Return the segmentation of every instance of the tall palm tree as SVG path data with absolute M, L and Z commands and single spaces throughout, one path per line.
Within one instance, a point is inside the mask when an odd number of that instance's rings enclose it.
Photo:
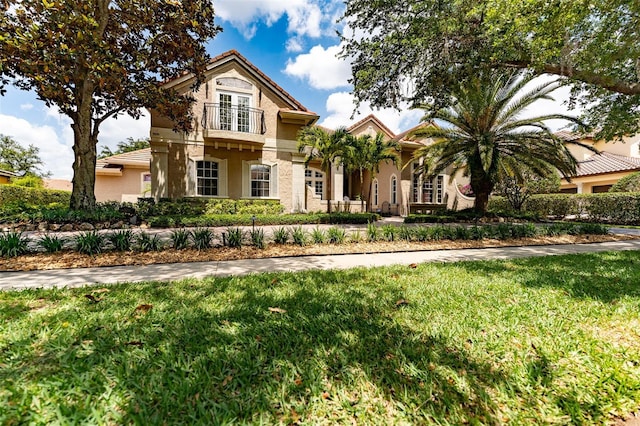
M 372 192 L 373 182 L 380 170 L 380 164 L 383 162 L 391 162 L 398 167 L 400 163 L 400 146 L 397 141 L 389 140 L 385 141 L 384 134 L 378 132 L 374 138 L 369 135 L 364 135 L 360 137 L 363 138 L 362 145 L 364 148 L 364 155 L 366 168 L 370 175 L 367 203 L 368 210 L 370 211 L 372 206 Z
M 506 173 L 512 176 L 521 176 L 525 169 L 543 177 L 559 171 L 566 178 L 575 174 L 577 163 L 563 141 L 552 133 L 545 121 L 552 119 L 561 119 L 580 124 L 575 118 L 560 114 L 552 114 L 528 118 L 522 117 L 523 111 L 538 100 L 554 100 L 550 95 L 560 85 L 554 81 L 543 83 L 524 93 L 522 88 L 534 78 L 532 74 L 518 71 L 496 70 L 478 75 L 451 88 L 452 106 L 424 116 L 423 121 L 439 119 L 444 125 L 424 127 L 413 132 L 413 136 L 431 138 L 434 142 L 417 150 L 413 159 L 423 159 L 422 165 L 417 171 L 430 180 L 450 167 L 452 176 L 459 171 L 470 177 L 470 184 L 475 196 L 474 210 L 483 215 L 486 211 L 489 197 L 502 173 Z
M 298 151 L 306 154 L 305 161 L 305 166 L 315 160 L 319 160 L 321 170 L 325 173 L 325 177 L 327 184 L 327 210 L 331 214 L 331 195 L 332 191 L 331 172 L 332 165 L 340 158 L 344 156 L 346 149 L 352 137 L 348 132 L 345 127 L 341 127 L 332 132 L 316 126 L 302 128 L 298 134 Z

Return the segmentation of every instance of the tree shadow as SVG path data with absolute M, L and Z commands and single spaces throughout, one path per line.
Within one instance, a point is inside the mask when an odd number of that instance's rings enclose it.
M 346 287 L 340 283 L 361 280 L 361 270 L 255 276 L 250 286 L 235 278 L 209 279 L 199 284 L 188 280 L 170 285 L 148 284 L 131 287 L 116 286 L 97 303 L 84 300 L 77 291 L 78 303 L 44 317 L 45 327 L 82 320 L 82 325 L 68 332 L 50 333 L 48 340 L 38 340 L 33 334 L 12 342 L 3 355 L 21 355 L 0 369 L 0 380 L 7 385 L 13 401 L 19 400 L 25 382 L 44 390 L 62 418 L 125 423 L 273 423 L 367 421 L 373 413 L 392 422 L 464 421 L 492 424 L 501 423 L 492 394 L 510 380 L 502 372 L 473 356 L 464 344 L 438 334 L 428 335 L 396 321 L 396 316 L 412 306 L 395 306 L 403 290 L 391 280 L 376 284 L 377 292 L 373 295 L 362 286 Z M 17 404 L 5 420 L 17 415 L 24 421 L 39 421 L 32 396 Z M 142 302 L 154 304 L 149 310 L 138 308 Z
M 506 261 L 472 262 L 459 262 L 459 266 L 470 273 L 479 274 L 486 277 L 503 277 L 507 274 L 517 274 L 519 278 L 518 282 L 526 287 L 535 288 L 554 288 L 562 290 L 568 295 L 574 298 L 596 300 L 607 303 L 614 303 L 622 297 L 640 297 L 640 287 L 638 283 L 640 276 L 640 251 L 618 251 L 594 254 L 590 253 L 517 259 Z

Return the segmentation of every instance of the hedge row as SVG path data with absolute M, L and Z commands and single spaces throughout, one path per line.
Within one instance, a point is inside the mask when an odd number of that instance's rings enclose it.
M 568 216 L 575 216 L 581 219 L 596 222 L 603 222 L 621 224 L 640 224 L 640 193 L 604 193 L 600 194 L 541 194 L 532 196 L 523 206 L 523 210 L 529 213 L 558 218 L 564 218 Z M 489 211 L 510 211 L 510 205 L 503 197 L 491 197 L 489 204 Z
M 380 215 L 373 213 L 335 213 L 331 214 L 323 213 L 311 213 L 305 214 L 263 215 L 255 215 L 255 225 L 284 225 L 307 224 L 364 224 L 376 221 L 380 219 Z M 183 216 L 161 216 L 148 218 L 147 221 L 150 226 L 154 228 L 177 227 L 213 227 L 236 226 L 248 226 L 253 224 L 253 214 L 224 214 L 222 215 L 208 215 L 187 217 Z
M 13 205 L 22 205 L 45 206 L 54 203 L 69 205 L 70 201 L 71 193 L 67 191 L 43 189 L 12 185 L 0 185 L 0 206 Z

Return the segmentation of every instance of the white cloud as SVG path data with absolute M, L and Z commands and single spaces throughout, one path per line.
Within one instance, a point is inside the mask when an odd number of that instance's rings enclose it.
M 20 104 L 20 109 L 26 111 L 33 109 L 34 105 L 30 103 Z
M 73 147 L 74 136 L 69 117 L 59 113 L 56 108 L 44 108 L 45 124 L 35 124 L 18 117 L 0 114 L 0 134 L 10 136 L 24 146 L 32 144 L 40 149 L 40 158 L 44 161 L 43 171 L 52 171 L 52 177 L 62 179 L 72 179 L 73 175 L 72 165 L 74 160 Z M 144 115 L 141 119 L 136 120 L 128 116 L 121 116 L 116 119 L 111 118 L 102 123 L 98 140 L 98 152 L 103 145 L 115 150 L 117 143 L 131 137 L 135 139 L 145 138 L 149 137 L 150 125 L 148 115 Z
M 289 59 L 284 70 L 285 74 L 307 80 L 312 88 L 323 89 L 333 89 L 341 87 L 345 87 L 349 85 L 348 80 L 351 76 L 351 65 L 349 61 L 337 57 L 341 49 L 339 45 L 329 47 L 325 49 L 320 44 L 312 48 L 308 53 L 299 55 L 293 60 Z
M 43 171 L 52 171 L 53 177 L 64 179 L 71 179 L 72 175 L 72 165 L 73 161 L 72 142 L 62 139 L 59 135 L 59 131 L 55 127 L 47 125 L 35 125 L 21 118 L 13 116 L 0 114 L 0 133 L 11 137 L 25 147 L 31 144 L 39 148 L 40 158 L 44 161 Z
M 571 88 L 567 86 L 563 86 L 550 94 L 555 100 L 542 100 L 533 104 L 524 111 L 524 116 L 528 117 L 541 116 L 553 114 L 560 114 L 567 115 L 571 117 L 579 117 L 583 110 L 580 106 L 572 110 L 569 109 L 568 103 Z M 537 86 L 557 79 L 557 77 L 548 75 L 544 75 L 534 79 L 524 87 L 523 91 L 531 90 Z M 547 125 L 554 131 L 565 127 L 569 127 L 573 124 L 566 120 L 548 120 Z
M 326 103 L 326 108 L 329 114 L 320 124 L 325 127 L 334 129 L 341 126 L 348 126 L 365 117 L 370 114 L 374 114 L 379 120 L 397 134 L 418 124 L 423 115 L 422 110 L 411 110 L 405 107 L 399 111 L 392 108 L 374 110 L 366 103 L 361 104 L 357 113 L 351 117 L 354 112 L 355 104 L 353 95 L 346 92 L 335 92 L 328 97 Z
M 286 44 L 286 48 L 287 52 L 293 52 L 295 53 L 300 52 L 303 50 L 303 46 L 299 38 L 297 37 L 293 37 L 288 40 Z
M 328 14 L 324 16 L 317 2 L 313 2 L 306 0 L 218 0 L 215 4 L 216 15 L 222 19 L 229 22 L 240 30 L 247 39 L 251 39 L 255 35 L 256 27 L 256 21 L 263 20 L 267 26 L 270 26 L 286 14 L 288 18 L 288 32 L 295 35 L 314 37 L 319 37 L 322 33 L 322 24 L 330 20 L 336 7 L 328 7 Z M 330 5 L 338 2 L 330 1 Z

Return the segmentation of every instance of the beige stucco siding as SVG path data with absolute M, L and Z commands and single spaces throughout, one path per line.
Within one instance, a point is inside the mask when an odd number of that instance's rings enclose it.
M 98 171 L 96 175 L 95 189 L 96 201 L 100 202 L 107 201 L 123 201 L 136 202 L 138 197 L 149 196 L 149 194 L 144 194 L 143 175 L 149 173 L 149 168 L 137 168 L 130 166 L 125 166 L 122 170 L 122 176 L 102 175 Z

